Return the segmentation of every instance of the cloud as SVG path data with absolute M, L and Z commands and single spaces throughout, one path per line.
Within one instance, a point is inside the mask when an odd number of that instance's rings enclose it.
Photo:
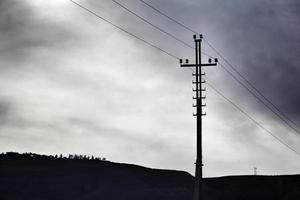
M 235 55 L 229 55 L 232 57 L 239 58 L 238 67 L 252 83 L 276 105 L 290 116 L 299 124 L 300 116 L 300 106 L 296 102 L 300 102 L 300 93 L 298 80 L 300 75 L 300 71 L 298 66 L 300 50 L 298 47 L 300 42 L 299 31 L 300 14 L 296 11 L 299 6 L 299 2 L 295 1 L 289 1 L 285 2 L 277 1 L 264 1 L 252 1 L 251 3 L 239 4 L 233 1 L 224 2 L 222 5 L 228 12 L 226 19 L 219 22 L 223 29 L 229 29 L 225 37 L 229 41 L 226 47 L 230 47 Z M 260 111 L 262 106 L 257 105 Z
M 0 125 L 5 124 L 7 119 L 9 115 L 11 110 L 11 106 L 9 102 L 2 100 L 0 102 Z
M 15 63 L 11 65 L 7 64 L 2 64 L 0 68 L 2 70 L 8 68 L 25 66 L 27 62 L 32 61 L 38 52 L 46 48 L 51 49 L 64 48 L 66 44 L 73 42 L 79 37 L 79 33 L 73 32 L 64 21 L 55 20 L 55 18 L 51 18 L 46 16 L 41 18 L 34 8 L 29 2 L 14 0 L 2 0 L 0 6 L 0 26 L 1 36 L 0 41 L 1 45 L 0 50 L 2 60 Z M 24 62 L 25 64 L 15 64 Z

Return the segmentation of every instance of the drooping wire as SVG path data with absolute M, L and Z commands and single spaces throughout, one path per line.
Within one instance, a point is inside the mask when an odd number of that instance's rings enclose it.
M 290 150 L 294 152 L 295 153 L 300 156 L 300 153 L 297 151 L 292 147 L 285 142 L 280 138 L 273 133 L 262 125 L 262 124 L 257 121 L 252 117 L 245 111 L 238 106 L 231 100 L 228 98 L 213 86 L 213 85 L 206 81 L 207 85 L 212 89 L 219 95 L 229 102 L 229 103 L 237 109 L 246 116 L 252 121 L 259 127 L 265 131 L 274 138 L 280 143 L 285 146 Z
M 289 117 L 281 110 L 259 90 L 240 72 L 238 71 L 236 67 L 235 67 L 215 48 L 204 38 L 204 40 L 209 47 L 219 56 L 224 60 L 226 64 L 246 82 L 252 89 L 256 92 L 267 102 L 279 113 L 276 113 L 270 106 L 266 106 L 267 104 L 258 96 L 247 87 L 245 87 L 245 84 L 242 84 L 246 89 L 248 91 L 253 95 L 272 112 L 282 120 L 287 125 L 292 129 L 298 133 L 300 133 L 299 131 L 292 126 L 290 125 L 292 124 L 300 130 L 300 126 Z M 200 33 L 196 31 L 185 25 L 172 17 L 171 17 L 152 5 L 148 3 L 143 0 L 138 0 L 153 10 L 172 21 L 187 30 L 195 34 L 199 34 Z M 226 72 L 231 76 L 237 81 L 240 83 L 243 83 L 237 79 L 234 74 L 233 74 L 223 66 Z M 209 55 L 209 57 L 213 57 L 211 56 Z M 289 121 L 290 123 L 286 122 Z
M 154 24 L 148 20 L 142 17 L 131 10 L 122 4 L 115 0 L 110 0 L 119 6 L 135 16 L 141 20 L 146 23 L 163 33 L 176 40 L 186 46 L 192 49 L 195 48 L 184 41 L 180 39 L 174 35 L 168 32 Z
M 188 30 L 195 34 L 199 34 L 198 32 L 194 30 L 189 27 L 188 27 L 182 23 L 169 16 L 157 8 L 142 0 L 138 0 L 147 6 L 154 10 L 163 16 L 167 18 L 177 24 L 181 26 L 187 30 Z
M 168 52 L 139 37 L 120 27 L 116 25 L 108 20 L 104 18 L 87 8 L 78 3 L 73 1 L 74 0 L 70 0 L 71 2 L 90 13 L 91 14 L 104 21 L 122 31 L 137 39 L 154 48 L 177 60 L 179 60 L 179 58 Z M 218 90 L 211 84 L 207 82 L 206 82 L 208 85 L 222 97 L 230 103 L 235 107 L 241 112 L 244 114 L 250 119 L 258 126 L 274 137 L 275 139 L 285 146 L 298 155 L 300 155 L 300 153 L 295 150 L 287 144 L 280 139 L 280 138 L 275 135 L 270 131 L 264 127 L 258 122 L 248 114 L 244 111 L 232 101 L 229 99 L 223 94 Z
M 113 23 L 107 19 L 99 15 L 93 11 L 82 5 L 72 0 L 69 1 L 81 8 L 100 19 L 111 25 L 125 33 L 133 37 L 158 50 L 178 60 L 179 60 L 179 57 L 174 55 L 159 47 L 134 34 L 117 25 Z
M 290 128 L 295 131 L 295 132 L 300 134 L 300 132 L 288 123 L 288 121 L 272 109 L 272 107 L 270 106 L 265 102 L 260 99 L 258 95 L 253 92 L 250 88 L 241 81 L 231 72 L 225 67 L 220 63 L 218 63 L 221 68 L 227 72 L 230 76 L 242 86 L 251 94 L 257 99 L 273 113 L 282 121 L 285 123 L 286 127 Z
M 129 9 L 129 8 L 119 2 L 115 0 L 111 0 L 111 1 L 133 15 L 149 25 L 153 27 L 159 31 L 174 39 L 179 42 L 188 47 L 192 49 L 196 49 L 194 47 L 177 37 L 173 34 L 159 27 L 153 23 L 146 19 L 142 17 L 133 11 Z M 204 55 L 205 55 L 210 58 L 214 58 L 212 56 L 204 52 L 200 52 Z
M 266 132 L 270 135 L 280 143 L 295 153 L 300 156 L 300 152 L 299 152 L 292 147 L 277 136 L 272 132 L 266 128 L 260 123 L 252 117 L 251 118 L 250 114 L 249 114 L 227 97 L 221 92 L 212 84 L 206 80 L 205 80 L 207 85 L 217 93 L 215 94 L 217 94 L 228 102 L 239 111 L 243 114 L 249 119 L 253 122 L 260 128 Z M 195 72 L 195 71 L 189 68 L 194 74 Z
M 237 68 L 232 65 L 224 56 L 205 39 L 204 40 L 211 49 L 226 62 L 226 64 L 244 80 L 247 84 L 251 86 L 252 89 L 256 92 L 267 102 L 274 108 L 283 116 L 289 121 L 296 127 L 299 129 L 300 129 L 300 126 L 291 119 L 282 111 L 258 89 L 242 74 L 237 70 Z M 300 133 L 297 131 L 296 131 L 296 132 Z M 287 123 L 286 120 L 285 122 Z

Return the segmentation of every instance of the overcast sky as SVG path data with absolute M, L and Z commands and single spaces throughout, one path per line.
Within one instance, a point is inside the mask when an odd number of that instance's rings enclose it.
M 68 0 L 0 0 L 0 151 L 34 152 L 44 154 L 83 154 L 105 157 L 110 161 L 132 163 L 157 168 L 184 170 L 194 174 L 196 128 L 192 105 L 192 71 L 180 67 L 177 60 L 120 31 L 73 4 Z M 300 2 L 296 0 L 253 0 L 249 1 L 229 0 L 144 0 L 200 33 L 217 49 L 267 97 L 300 127 Z M 285 147 L 207 86 L 207 115 L 204 119 L 204 147 L 203 152 L 205 176 L 216 176 L 240 174 L 253 174 L 253 167 L 258 167 L 258 174 L 287 174 L 300 173 L 300 156 Z M 206 69 L 206 79 L 275 135 L 300 152 L 300 135 L 289 128 L 219 67 Z M 109 0 L 76 0 L 76 1 L 131 32 L 179 57 L 193 59 L 194 54 L 193 50 L 147 25 Z M 117 0 L 138 14 L 193 46 L 192 33 L 164 18 L 147 7 L 138 0 Z M 204 42 L 203 51 L 218 57 Z

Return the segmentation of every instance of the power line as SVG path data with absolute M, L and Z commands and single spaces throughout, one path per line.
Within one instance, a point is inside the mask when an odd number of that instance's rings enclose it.
M 110 0 L 113 2 L 130 13 L 144 22 L 158 30 L 163 33 L 179 42 L 188 47 L 192 49 L 196 49 L 195 48 L 184 41 L 177 37 L 173 34 L 159 27 L 148 20 L 142 17 L 119 2 L 115 0 Z M 204 55 L 205 55 L 210 58 L 214 58 L 212 56 L 204 52 L 200 52 Z
M 215 87 L 210 83 L 206 80 L 207 85 L 216 92 L 216 93 L 227 101 L 234 107 L 238 110 L 248 118 L 252 121 L 259 127 L 263 130 L 265 131 L 278 141 L 280 143 L 285 146 L 289 149 L 295 153 L 300 156 L 300 153 L 292 147 L 285 142 L 280 138 L 273 133 L 262 125 L 262 124 L 257 121 L 252 117 L 245 111 L 236 104 L 231 100 L 227 97 Z M 191 69 L 190 69 L 193 73 L 195 71 Z
M 176 56 L 162 49 L 147 41 L 135 35 L 119 26 L 116 25 L 110 21 L 102 17 L 89 9 L 78 3 L 73 1 L 74 0 L 70 0 L 71 2 L 90 13 L 91 14 L 104 21 L 122 31 L 137 39 L 154 48 L 177 60 L 181 60 Z M 264 127 L 258 122 L 248 114 L 244 111 L 232 101 L 229 99 L 219 91 L 211 84 L 207 82 L 208 85 L 222 97 L 230 103 L 235 107 L 241 112 L 244 114 L 250 119 L 258 126 L 267 132 L 282 144 L 297 154 L 300 155 L 300 153 L 299 153 L 287 144 L 280 139 L 280 138 L 276 136 L 270 131 Z
M 142 0 L 138 0 L 147 6 L 154 10 L 165 17 L 177 24 L 190 31 L 195 34 L 199 34 L 198 32 L 188 27 L 182 23 L 169 16 L 163 12 L 146 2 Z
M 188 47 L 192 49 L 193 49 L 195 48 L 184 41 L 180 39 L 174 35 L 168 32 L 163 29 L 152 23 L 148 20 L 142 17 L 131 10 L 122 4 L 115 0 L 110 0 L 113 2 L 124 9 L 132 14 L 141 20 L 150 25 L 161 32 L 178 41 Z
M 300 130 L 300 126 L 296 123 L 282 111 L 270 100 L 264 95 L 244 76 L 215 48 L 204 38 L 204 40 L 213 51 L 224 60 L 227 65 L 232 69 L 256 92 L 278 112 L 276 112 L 268 105 L 257 95 L 253 92 L 244 84 L 236 78 L 234 74 L 233 74 L 223 66 L 222 66 L 225 71 L 231 76 L 256 98 L 272 112 L 282 120 L 285 124 L 296 132 L 300 134 L 300 132 L 296 129 L 289 123 L 291 123 Z M 166 14 L 162 11 L 146 2 L 143 0 L 138 0 L 153 10 L 177 24 L 187 30 L 193 33 L 198 33 L 198 32 L 185 25 L 172 17 Z M 213 57 L 211 56 L 209 55 L 209 57 Z
M 266 103 L 260 99 L 258 95 L 256 94 L 248 87 L 241 81 L 231 72 L 225 67 L 220 62 L 219 64 L 221 67 L 223 69 L 235 80 L 241 85 L 251 94 L 257 99 L 273 113 L 282 121 L 287 125 L 287 127 L 291 128 L 291 129 L 300 134 L 300 132 L 288 123 L 288 121 L 280 115 L 273 110 L 272 107 L 271 107 Z
M 110 21 L 109 20 L 102 17 L 93 11 L 78 3 L 72 0 L 69 1 L 73 3 L 76 5 L 81 8 L 100 19 L 111 25 L 127 34 L 137 39 L 154 48 L 178 60 L 179 60 L 179 57 L 174 55 L 159 47 L 134 34 L 115 24 Z
M 214 51 L 227 63 L 230 68 L 234 70 L 246 83 L 250 85 L 252 89 L 258 93 L 261 97 L 271 105 L 283 116 L 295 126 L 299 129 L 300 129 L 300 126 L 291 119 L 282 111 L 272 102 L 259 90 L 244 76 L 225 58 L 222 54 L 218 51 L 205 39 L 204 40 L 213 50 Z M 300 133 L 297 131 L 296 131 L 296 132 Z
M 252 121 L 259 127 L 265 131 L 278 141 L 280 143 L 285 146 L 289 149 L 294 152 L 298 155 L 300 156 L 300 153 L 294 149 L 280 138 L 274 134 L 269 130 L 262 125 L 252 117 L 245 111 L 238 106 L 232 101 L 223 94 L 218 90 L 211 84 L 208 82 L 206 82 L 210 87 L 211 88 L 219 95 L 225 99 L 233 106 L 246 116 Z

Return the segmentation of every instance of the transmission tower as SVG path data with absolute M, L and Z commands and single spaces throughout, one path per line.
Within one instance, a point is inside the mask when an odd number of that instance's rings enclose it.
M 194 35 L 193 37 L 195 44 L 195 64 L 189 64 L 189 60 L 187 58 L 184 64 L 182 59 L 180 59 L 180 63 L 181 67 L 191 67 L 195 69 L 195 73 L 192 74 L 196 79 L 192 82 L 196 87 L 192 90 L 195 92 L 195 96 L 192 98 L 197 102 L 192 106 L 196 108 L 196 114 L 192 115 L 196 116 L 197 138 L 196 162 L 195 163 L 196 167 L 195 174 L 195 178 L 194 195 L 193 200 L 203 200 L 203 174 L 202 169 L 203 165 L 202 158 L 202 116 L 206 116 L 206 113 L 203 113 L 203 107 L 207 105 L 202 102 L 206 97 L 202 94 L 207 90 L 202 85 L 206 82 L 202 77 L 206 74 L 202 72 L 202 67 L 216 66 L 218 61 L 215 57 L 214 62 L 210 57 L 207 64 L 202 64 L 201 59 L 201 44 L 203 37 L 200 33 L 200 35 Z
M 257 173 L 257 167 L 254 167 L 254 174 L 256 177 Z

